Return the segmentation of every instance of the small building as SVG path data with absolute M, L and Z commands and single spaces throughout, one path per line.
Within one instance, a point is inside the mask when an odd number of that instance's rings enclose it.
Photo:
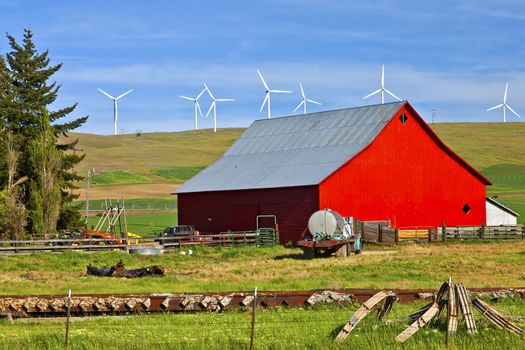
M 486 216 L 487 214 L 486 223 L 487 226 L 512 225 L 516 225 L 519 214 L 515 212 L 509 208 L 498 202 L 494 198 L 487 197 L 486 200 Z
M 351 216 L 364 221 L 389 220 L 392 226 L 405 229 L 446 225 L 480 225 L 486 223 L 486 186 L 492 183 L 444 144 L 407 101 L 336 110 L 255 121 L 221 158 L 177 189 L 179 224 L 193 224 L 199 231 L 212 232 L 254 230 L 257 215 L 276 215 L 280 230 L 282 243 L 298 241 L 305 230 L 310 215 L 319 209 L 330 208 L 345 216 Z

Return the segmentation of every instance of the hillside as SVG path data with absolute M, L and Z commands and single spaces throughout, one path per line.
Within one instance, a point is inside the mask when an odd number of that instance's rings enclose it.
M 70 134 L 70 138 L 79 138 L 78 148 L 86 153 L 86 158 L 77 169 L 83 176 L 91 166 L 96 168 L 98 175 L 93 179 L 92 198 L 124 197 L 129 198 L 168 197 L 177 185 L 184 182 L 212 162 L 219 158 L 240 135 L 244 129 L 240 128 L 220 129 L 214 134 L 211 129 L 194 131 L 155 133 L 145 133 L 138 137 L 133 134 L 109 136 L 75 133 Z M 447 145 L 490 179 L 495 184 L 488 188 L 488 194 L 508 197 L 507 204 L 525 216 L 525 138 L 525 123 L 445 123 L 432 125 L 432 128 Z M 79 192 L 84 195 L 83 187 Z M 524 197 L 516 199 L 510 197 Z
M 210 129 L 194 131 L 155 133 L 145 133 L 140 136 L 134 134 L 116 135 L 98 135 L 78 133 L 71 133 L 69 139 L 79 138 L 77 148 L 86 154 L 86 159 L 77 167 L 80 174 L 85 175 L 90 168 L 96 168 L 97 174 L 93 180 L 93 185 L 148 184 L 171 183 L 182 183 L 206 166 L 220 157 L 245 129 L 237 128 L 219 129 L 217 133 L 213 133 Z

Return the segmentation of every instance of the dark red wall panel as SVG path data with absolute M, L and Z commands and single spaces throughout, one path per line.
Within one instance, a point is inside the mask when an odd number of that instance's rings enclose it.
M 256 229 L 256 216 L 264 214 L 276 215 L 280 230 L 281 238 L 281 243 L 285 244 L 289 241 L 295 242 L 307 226 L 308 219 L 312 213 L 318 209 L 319 200 L 317 186 L 305 186 L 299 187 L 253 190 L 226 191 L 178 194 L 178 212 L 179 224 L 193 224 L 198 231 L 216 233 L 230 230 L 234 231 L 251 230 Z
M 479 225 L 486 222 L 485 201 L 485 186 L 480 180 L 443 150 L 423 128 L 420 121 L 404 107 L 387 125 L 374 141 L 361 153 L 322 182 L 319 188 L 320 208 L 331 208 L 346 216 L 353 216 L 362 220 L 377 220 L 390 219 L 392 224 L 398 227 L 409 227 L 440 226 L 443 219 L 447 225 Z M 408 118 L 405 124 L 400 121 L 399 116 L 403 111 Z M 466 203 L 472 209 L 466 215 L 462 209 Z

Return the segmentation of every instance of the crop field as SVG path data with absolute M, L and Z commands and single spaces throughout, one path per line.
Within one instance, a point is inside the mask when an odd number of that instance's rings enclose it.
M 525 338 L 497 329 L 475 314 L 479 332 L 476 336 L 469 335 L 461 323 L 455 336 L 451 338 L 446 348 L 443 321 L 421 330 L 403 344 L 397 343 L 394 339 L 408 324 L 406 316 L 420 308 L 422 303 L 410 304 L 396 304 L 385 322 L 375 321 L 373 315 L 361 322 L 345 341 L 339 344 L 334 342 L 334 337 L 358 307 L 354 305 L 345 307 L 329 306 L 309 308 L 258 310 L 256 316 L 254 344 L 256 349 L 407 349 L 521 349 L 525 347 Z M 70 325 L 69 349 L 248 349 L 250 341 L 251 317 L 249 312 L 232 311 L 223 313 L 167 314 L 111 317 L 79 320 Z M 6 321 L 0 322 L 0 348 L 5 349 L 54 349 L 63 348 L 64 336 L 64 320 L 56 321 L 16 322 L 12 325 Z M 497 304 L 497 308 L 512 316 L 525 315 L 525 303 L 508 299 Z M 525 326 L 522 320 L 514 322 L 519 326 Z
M 525 240 L 508 242 L 462 243 L 442 243 L 398 246 L 393 249 L 366 245 L 364 254 L 342 259 L 334 257 L 310 260 L 303 260 L 300 249 L 279 246 L 264 248 L 251 247 L 211 248 L 194 247 L 192 255 L 180 255 L 177 251 L 157 256 L 139 256 L 116 252 L 82 253 L 78 252 L 56 253 L 37 253 L 25 256 L 17 255 L 1 257 L 2 268 L 0 272 L 0 294 L 55 294 L 64 293 L 70 288 L 76 293 L 160 293 L 183 292 L 248 291 L 257 286 L 261 290 L 308 290 L 322 288 L 436 288 L 450 276 L 456 281 L 465 283 L 466 287 L 525 287 Z M 86 276 L 86 265 L 91 264 L 96 266 L 116 264 L 121 259 L 128 269 L 159 264 L 167 269 L 167 276 L 162 278 L 150 277 L 139 279 L 111 279 Z M 498 276 L 493 279 L 486 276 Z

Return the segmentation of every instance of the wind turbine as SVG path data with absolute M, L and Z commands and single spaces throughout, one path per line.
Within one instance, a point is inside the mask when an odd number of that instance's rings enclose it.
M 212 103 L 206 115 L 206 119 L 207 118 L 213 108 L 214 114 L 213 112 L 214 122 L 214 132 L 216 132 L 217 119 L 216 118 L 216 110 L 217 102 L 224 102 L 235 101 L 235 99 L 223 99 L 225 98 L 217 99 L 215 98 L 206 84 L 207 83 L 204 83 L 205 89 L 208 93 L 211 99 L 212 99 Z
M 198 128 L 198 112 L 202 118 L 203 115 L 198 101 L 203 94 L 206 90 L 207 89 L 204 89 L 194 98 L 189 97 L 180 95 L 179 97 L 184 99 L 189 100 L 194 102 L 195 124 L 195 130 L 199 129 Z
M 381 88 L 375 91 L 364 97 L 362 98 L 365 99 L 374 95 L 378 93 L 381 93 L 381 104 L 384 104 L 384 95 L 385 91 L 387 93 L 399 101 L 401 101 L 401 99 L 391 92 L 384 87 L 384 65 L 382 65 L 381 85 Z
M 292 93 L 292 91 L 282 90 L 271 90 L 267 84 L 259 70 L 260 69 L 256 69 L 259 76 L 264 86 L 266 95 L 262 105 L 261 106 L 260 111 L 261 113 L 266 103 L 267 105 L 267 113 L 269 120 L 271 117 L 271 112 L 270 99 L 271 93 Z
M 113 100 L 114 104 L 114 132 L 115 136 L 117 134 L 118 114 L 118 100 L 133 91 L 133 89 L 130 90 L 126 92 L 115 98 L 104 91 L 102 89 L 98 88 L 99 91 L 108 97 Z
M 503 103 L 495 106 L 491 108 L 487 109 L 487 111 L 490 111 L 501 107 L 503 112 L 503 122 L 506 122 L 506 110 L 507 108 L 519 118 L 521 119 L 521 116 L 514 111 L 506 102 L 508 89 L 508 83 L 506 83 L 505 90 L 503 98 Z
M 299 105 L 294 109 L 294 112 L 298 110 L 301 106 L 302 104 L 303 108 L 303 114 L 306 114 L 307 112 L 307 104 L 308 102 L 319 105 L 322 105 L 322 103 L 306 98 L 303 87 L 301 81 L 300 83 L 300 87 L 302 98 L 303 98 Z

